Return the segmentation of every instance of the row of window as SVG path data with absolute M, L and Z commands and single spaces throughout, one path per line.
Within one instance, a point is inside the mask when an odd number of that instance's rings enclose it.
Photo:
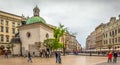
M 104 40 L 104 44 L 109 44 L 107 43 L 112 44 L 119 42 L 120 42 L 120 37 L 117 38 L 109 39 L 109 42 L 108 40 Z
M 6 27 L 7 26 L 9 26 L 9 21 L 7 20 L 4 22 L 4 20 L 0 20 L 0 24 L 3 25 L 4 25 L 5 22 Z M 12 22 L 12 27 L 15 27 L 15 22 Z M 19 26 L 22 24 L 18 23 L 16 24 Z
M 120 48 L 119 46 L 115 46 L 115 50 L 117 48 Z
M 6 33 L 9 33 L 9 27 L 5 27 L 5 28 L 2 26 L 0 26 L 0 32 L 4 32 L 4 29 Z M 15 28 L 12 28 L 12 33 L 15 34 Z
M 114 36 L 118 34 L 116 33 L 120 33 L 120 27 L 117 31 L 117 29 L 109 32 L 109 36 Z M 107 32 L 106 34 L 103 34 L 104 38 L 107 38 L 108 36 Z
M 9 42 L 9 35 L 3 36 L 5 35 L 0 35 L 0 42 L 4 42 L 4 36 L 6 38 L 6 42 Z

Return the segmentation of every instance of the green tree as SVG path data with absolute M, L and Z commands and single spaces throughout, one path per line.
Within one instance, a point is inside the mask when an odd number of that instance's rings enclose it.
M 55 39 L 48 39 L 44 40 L 44 46 L 52 51 L 53 50 L 58 49 L 63 47 L 62 43 L 60 43 Z
M 48 39 L 44 40 L 44 45 L 45 47 L 50 49 L 51 50 L 55 50 L 61 48 L 63 48 L 63 44 L 59 42 L 61 41 L 59 41 L 60 37 L 62 37 L 63 36 L 67 28 L 63 27 L 65 26 L 61 24 L 60 23 L 58 27 L 54 27 L 53 30 L 54 28 L 54 38 L 52 39 Z
M 58 41 L 59 40 L 54 39 L 53 48 L 55 50 L 62 48 L 63 48 L 63 44 Z
M 44 41 L 44 45 L 45 47 L 51 49 L 49 50 L 53 50 L 54 43 L 54 39 L 47 39 L 45 40 Z
M 54 28 L 54 35 L 55 39 L 59 41 L 60 37 L 62 37 L 66 31 L 68 29 L 63 26 L 65 25 L 59 24 L 59 26 Z
M 65 33 L 66 31 L 67 33 L 67 28 L 63 27 L 65 26 L 61 24 L 59 24 L 59 26 L 55 28 L 54 29 L 54 35 L 56 42 L 57 45 L 59 45 L 54 47 L 58 47 L 61 46 L 60 43 L 59 38 L 60 40 L 60 36 L 61 38 Z M 66 47 L 65 49 L 65 44 L 64 41 L 62 46 L 63 50 L 63 55 L 65 55 L 65 51 Z

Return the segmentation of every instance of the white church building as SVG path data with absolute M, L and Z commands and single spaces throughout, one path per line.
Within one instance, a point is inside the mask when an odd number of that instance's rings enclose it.
M 40 10 L 37 6 L 33 9 L 33 13 L 34 15 L 25 21 L 26 23 L 26 24 L 19 27 L 18 26 L 19 30 L 19 34 L 15 36 L 17 37 L 12 41 L 14 41 L 13 44 L 14 45 L 13 50 L 13 54 L 16 55 L 22 54 L 22 55 L 26 54 L 27 51 L 30 51 L 31 53 L 35 52 L 37 56 L 39 52 L 39 51 L 46 50 L 46 49 L 43 44 L 44 40 L 48 38 L 53 38 L 54 34 L 53 36 L 54 33 L 53 28 L 47 24 L 45 20 L 39 15 L 40 11 Z M 18 39 L 19 39 L 17 43 L 16 40 Z

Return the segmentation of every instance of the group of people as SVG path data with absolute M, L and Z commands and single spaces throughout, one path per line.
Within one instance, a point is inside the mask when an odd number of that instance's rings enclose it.
M 44 57 L 49 58 L 50 56 L 50 52 L 48 51 L 43 51 L 39 53 L 40 58 L 41 57 Z
M 62 64 L 61 63 L 61 53 L 56 51 L 55 53 L 56 63 Z M 28 59 L 28 62 L 32 62 L 32 55 L 29 50 L 27 55 Z M 34 52 L 33 55 L 35 54 Z M 46 54 L 48 54 L 47 52 Z
M 108 63 L 112 62 L 113 59 L 113 63 L 116 63 L 117 61 L 118 54 L 115 50 L 114 52 L 109 52 L 107 56 L 108 56 Z

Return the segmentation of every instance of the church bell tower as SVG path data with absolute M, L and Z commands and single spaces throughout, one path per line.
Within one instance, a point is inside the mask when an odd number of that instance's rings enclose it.
M 39 9 L 37 5 L 36 6 L 33 10 L 33 15 L 35 16 L 39 16 L 40 9 Z

